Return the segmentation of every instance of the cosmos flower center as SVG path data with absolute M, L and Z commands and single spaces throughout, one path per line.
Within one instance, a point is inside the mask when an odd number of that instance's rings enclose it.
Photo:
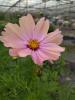
M 34 39 L 28 41 L 28 45 L 27 45 L 30 49 L 35 50 L 39 48 L 39 44 L 38 40 Z

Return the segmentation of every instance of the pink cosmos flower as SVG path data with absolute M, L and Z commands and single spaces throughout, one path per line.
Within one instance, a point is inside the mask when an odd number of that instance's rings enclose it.
M 2 32 L 2 36 L 0 36 L 0 40 L 5 44 L 3 45 L 10 48 L 9 50 L 9 54 L 14 57 L 25 57 L 29 55 L 31 55 L 32 58 L 35 63 L 41 65 L 39 64 L 43 64 L 43 61 L 48 60 L 51 62 L 52 62 L 59 59 L 61 52 L 65 51 L 63 50 L 65 49 L 59 46 L 62 43 L 63 37 L 61 34 L 61 30 L 60 32 L 59 29 L 56 29 L 55 31 L 48 34 L 47 34 L 49 27 L 49 20 L 45 20 L 45 18 L 44 17 L 39 20 L 35 26 L 35 24 L 34 20 L 31 14 L 29 14 L 26 16 L 21 17 L 19 21 L 19 25 L 10 23 L 7 24 L 4 30 L 6 30 Z

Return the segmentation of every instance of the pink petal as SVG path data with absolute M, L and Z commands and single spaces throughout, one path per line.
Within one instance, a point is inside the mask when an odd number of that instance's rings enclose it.
M 49 59 L 47 59 L 51 62 L 59 59 L 61 51 L 62 52 L 64 52 L 65 48 L 61 47 L 54 43 L 41 43 L 40 48 L 40 50 L 41 48 L 43 52 L 47 54 L 46 55 L 50 56 L 49 57 Z
M 31 55 L 31 50 L 28 48 L 24 49 L 23 49 L 18 52 L 19 57 L 25 57 L 29 55 Z
M 63 47 L 61 47 L 54 43 L 41 43 L 40 48 L 45 49 L 56 52 L 64 52 L 65 50 L 65 48 Z
M 46 34 L 47 34 L 49 27 L 49 20 L 46 20 L 44 23 L 44 24 L 41 30 L 40 31 L 41 33 Z
M 0 36 L 0 41 L 2 41 L 6 47 L 19 48 L 24 48 L 25 46 L 25 45 L 24 41 L 20 40 L 18 37 L 13 34 L 9 34 L 11 35 L 4 36 Z
M 19 21 L 21 29 L 22 34 L 24 37 L 27 33 L 28 34 L 30 35 L 33 31 L 35 27 L 35 23 L 33 18 L 31 14 L 29 14 L 26 16 L 21 17 Z
M 19 49 L 10 49 L 9 52 L 10 56 L 17 57 L 18 55 Z
M 2 36 L 0 36 L 0 40 L 3 42 L 6 47 L 19 48 L 23 48 L 26 42 L 27 41 L 22 41 L 24 40 L 20 37 L 20 33 L 19 26 L 15 24 L 8 23 L 6 26 L 5 31 L 2 32 Z
M 10 34 L 14 34 L 20 37 L 19 35 L 21 34 L 20 27 L 16 24 L 9 23 L 5 26 L 5 30 L 8 34 L 6 35 Z
M 41 30 L 44 24 L 45 20 L 44 16 L 43 18 L 40 19 L 37 23 L 35 27 L 35 32 L 40 33 Z
M 16 35 L 19 38 L 23 40 L 25 40 L 24 37 L 22 34 L 24 34 L 21 32 L 21 28 L 16 24 L 9 23 L 6 25 L 5 32 L 2 32 L 2 35 L 6 36 L 5 35 L 10 35 L 10 34 L 13 34 Z M 6 33 L 5 33 L 6 32 Z
M 33 51 L 32 54 L 32 58 L 35 63 L 36 64 L 40 65 L 44 63 L 42 62 L 49 59 L 48 56 L 49 55 L 47 55 L 43 52 L 41 51 L 43 50 L 36 50 L 38 51 Z
M 39 64 L 40 61 L 39 60 L 37 53 L 37 51 L 32 51 L 32 58 L 35 64 Z
M 58 60 L 58 59 L 60 56 L 60 52 L 54 52 L 53 50 L 53 52 L 49 50 L 45 49 L 42 49 L 43 52 L 47 55 L 48 55 L 49 59 L 47 59 L 52 61 L 53 60 Z
M 49 20 L 45 20 L 44 16 L 43 18 L 40 19 L 37 23 L 35 28 L 35 32 L 40 33 L 47 34 L 49 27 Z
M 60 53 L 64 51 L 65 49 L 55 44 L 51 43 L 46 43 L 48 44 L 43 44 L 40 46 L 40 50 L 41 48 L 42 50 L 45 54 L 49 56 L 49 59 L 47 59 L 51 61 L 54 60 L 58 60 L 60 56 Z
M 45 39 L 45 37 L 47 34 L 49 27 L 49 21 L 47 19 L 45 22 L 44 18 L 41 18 L 36 25 L 34 32 L 35 34 L 34 33 L 34 38 L 39 38 L 37 39 L 42 40 L 44 37 Z
M 63 35 L 59 34 L 62 32 L 58 30 L 60 29 L 57 29 L 53 32 L 49 33 L 47 37 L 44 39 L 44 43 L 48 42 L 53 43 L 59 44 L 58 45 L 62 43 L 63 39 Z
M 19 38 L 25 41 L 26 40 L 27 41 L 26 37 L 24 37 L 28 35 L 26 33 L 25 35 L 25 30 L 23 33 L 23 29 L 21 28 L 16 24 L 9 23 L 7 24 L 5 29 L 6 33 L 4 32 L 2 32 L 2 35 L 6 36 L 7 35 L 13 34 Z

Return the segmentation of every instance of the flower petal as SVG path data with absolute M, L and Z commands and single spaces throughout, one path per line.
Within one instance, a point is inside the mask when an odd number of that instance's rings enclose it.
M 35 27 L 35 31 L 36 33 L 40 33 L 41 30 L 44 24 L 45 20 L 44 16 L 43 18 L 40 19 L 37 23 Z
M 10 56 L 17 57 L 18 55 L 19 49 L 9 49 L 9 52 Z
M 44 23 L 44 24 L 41 30 L 40 31 L 41 33 L 46 34 L 47 34 L 49 27 L 49 20 L 46 20 Z
M 6 31 L 2 32 L 3 37 L 4 36 L 12 34 L 16 36 L 20 39 L 25 40 L 25 39 L 22 32 L 21 33 L 21 28 L 16 24 L 8 23 L 5 27 L 4 31 L 5 30 Z
M 47 49 L 42 49 L 43 52 L 47 55 L 48 55 L 49 59 L 47 60 L 53 61 L 54 59 L 54 61 L 59 59 L 60 55 L 60 52 L 57 52 L 51 51 Z
M 45 20 L 44 16 L 43 18 L 40 19 L 37 23 L 35 28 L 36 32 L 40 33 L 47 34 L 49 27 L 49 20 Z
M 61 47 L 54 43 L 41 43 L 40 48 L 40 50 L 41 48 L 43 52 L 46 53 L 47 56 L 48 54 L 49 58 L 48 60 L 51 62 L 54 60 L 54 61 L 59 59 L 61 51 L 62 52 L 64 52 L 65 48 Z
M 52 43 L 41 43 L 40 48 L 45 49 L 56 52 L 64 52 L 65 50 L 65 48 L 57 45 L 58 44 Z
M 8 23 L 5 27 L 5 29 L 4 29 L 8 34 L 6 35 L 10 34 L 14 34 L 18 36 L 19 36 L 20 32 L 20 27 L 16 24 Z
M 2 41 L 6 47 L 19 48 L 24 48 L 25 46 L 25 42 L 21 40 L 16 36 L 13 34 L 9 34 L 11 35 L 4 36 L 0 36 L 0 41 Z
M 29 55 L 31 55 L 31 50 L 28 48 L 24 49 L 23 49 L 18 52 L 19 57 L 25 57 Z
M 39 22 L 38 20 L 38 24 L 37 22 L 34 32 L 36 34 L 32 35 L 35 37 L 33 38 L 38 38 L 40 41 L 41 39 L 42 41 L 43 37 L 44 39 L 47 34 L 49 27 L 49 21 L 48 20 L 44 20 L 44 18 L 41 18 Z
M 61 52 L 62 52 L 66 49 L 64 48 L 59 46 L 53 43 L 47 43 L 49 44 L 44 44 L 40 46 L 40 50 L 41 48 L 42 50 L 45 54 L 49 56 L 49 59 L 48 59 L 52 64 L 52 61 L 58 60 L 60 56 Z
M 39 59 L 37 53 L 37 51 L 32 51 L 32 58 L 35 64 L 38 64 L 39 63 Z
M 58 45 L 62 43 L 63 39 L 63 35 L 59 33 L 61 33 L 62 32 L 58 30 L 60 29 L 57 29 L 53 32 L 49 33 L 47 37 L 44 39 L 44 43 L 47 42 L 54 43 L 58 44 Z
M 26 33 L 31 33 L 35 27 L 35 23 L 33 18 L 31 14 L 26 15 L 28 16 L 24 16 L 20 18 L 19 23 L 23 33 L 28 34 Z
M 19 48 L 23 48 L 25 44 L 26 43 L 27 43 L 25 38 L 24 42 L 23 40 L 22 36 L 23 37 L 21 33 L 20 32 L 19 26 L 16 24 L 8 23 L 6 26 L 5 31 L 2 32 L 2 36 L 0 36 L 0 40 L 3 42 L 6 47 Z
M 49 55 L 47 55 L 43 52 L 42 52 L 41 48 L 40 50 L 34 51 L 32 53 L 32 58 L 35 63 L 40 65 L 44 63 L 42 62 L 49 59 L 48 56 Z

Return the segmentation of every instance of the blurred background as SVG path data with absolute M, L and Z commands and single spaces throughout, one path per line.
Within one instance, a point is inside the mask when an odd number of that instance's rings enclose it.
M 66 50 L 64 56 L 65 63 L 65 67 L 68 68 L 67 71 L 70 70 L 70 72 L 67 72 L 66 77 L 65 75 L 65 80 L 66 80 L 72 83 L 73 87 L 75 87 L 75 0 L 0 0 L 0 34 L 2 30 L 3 32 L 3 30 L 5 26 L 8 22 L 17 23 L 18 23 L 18 19 L 22 16 L 28 14 L 26 13 L 31 13 L 33 16 L 35 20 L 36 23 L 39 19 L 40 18 L 44 16 L 50 20 L 50 25 L 49 32 L 51 32 L 55 30 L 57 28 L 59 28 L 62 32 L 62 33 L 64 36 L 64 40 L 62 46 L 65 46 L 66 48 Z M 75 98 L 73 99 L 74 100 L 75 100 Z

